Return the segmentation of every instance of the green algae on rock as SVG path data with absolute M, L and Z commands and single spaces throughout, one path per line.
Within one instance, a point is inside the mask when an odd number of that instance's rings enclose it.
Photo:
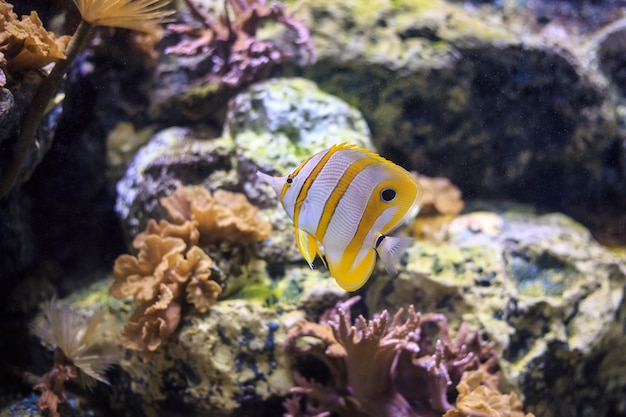
M 166 213 L 158 203 L 159 199 L 183 184 L 200 184 L 211 190 L 221 188 L 245 193 L 250 201 L 266 210 L 259 215 L 274 225 L 274 232 L 271 239 L 257 246 L 260 257 L 277 263 L 302 260 L 294 241 L 293 225 L 278 207 L 273 191 L 256 176 L 259 169 L 269 172 L 282 173 L 297 166 L 303 159 L 338 142 L 349 141 L 365 148 L 372 148 L 367 125 L 359 112 L 345 102 L 318 89 L 314 83 L 301 79 L 277 79 L 254 85 L 231 100 L 223 134 L 220 138 L 204 138 L 188 129 L 170 128 L 157 133 L 136 155 L 117 187 L 118 192 L 116 210 L 129 237 L 143 229 L 149 218 L 163 218 Z
M 291 360 L 284 351 L 283 346 L 288 329 L 300 319 L 316 320 L 323 311 L 345 298 L 346 293 L 335 285 L 325 272 L 311 270 L 308 266 L 288 267 L 282 280 L 274 280 L 265 273 L 262 264 L 257 264 L 254 274 L 255 280 L 249 289 L 238 292 L 234 298 L 219 301 L 206 313 L 187 313 L 181 322 L 180 327 L 155 353 L 151 361 L 144 364 L 138 352 L 129 353 L 121 362 L 110 391 L 97 393 L 108 397 L 111 406 L 121 413 L 141 413 L 149 417 L 162 415 L 162 411 L 173 403 L 197 413 L 208 413 L 215 416 L 231 416 L 241 406 L 270 407 L 266 402 L 271 398 L 286 395 L 292 386 Z M 87 314 L 101 307 L 106 313 L 107 320 L 120 324 L 130 316 L 133 307 L 131 301 L 114 299 L 108 292 L 109 278 L 60 301 Z M 118 341 L 118 333 L 106 333 L 105 338 Z
M 623 117 L 615 112 L 615 94 L 609 94 L 610 85 L 603 71 L 619 82 L 621 28 L 616 24 L 612 31 L 616 36 L 570 35 L 566 43 L 558 27 L 540 32 L 531 24 L 522 24 L 509 5 L 464 5 L 443 1 L 403 1 L 381 0 L 374 2 L 351 0 L 340 3 L 324 0 L 299 2 L 295 14 L 310 25 L 318 57 L 317 64 L 293 71 L 314 80 L 325 90 L 342 98 L 362 111 L 372 131 L 374 144 L 389 158 L 423 174 L 449 178 L 467 194 L 486 198 L 504 198 L 568 208 L 581 202 L 593 211 L 592 202 L 607 204 L 606 195 L 617 195 L 609 203 L 623 207 L 626 188 L 623 181 L 615 180 L 624 176 L 623 164 L 610 161 L 624 161 L 623 132 L 619 130 Z
M 346 103 L 319 89 L 313 82 L 302 78 L 272 80 L 255 85 L 230 101 L 224 129 L 234 138 L 240 157 L 253 161 L 260 166 L 271 168 L 275 171 L 282 174 L 299 165 L 304 159 L 317 152 L 339 142 L 349 142 L 365 148 L 372 148 L 369 129 L 360 112 Z

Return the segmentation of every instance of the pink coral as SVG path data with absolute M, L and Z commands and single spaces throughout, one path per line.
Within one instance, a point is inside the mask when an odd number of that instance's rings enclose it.
M 309 416 L 326 412 L 333 412 L 339 415 L 368 416 L 439 416 L 454 407 L 447 400 L 453 393 L 449 390 L 457 384 L 465 371 L 479 368 L 493 377 L 484 379 L 492 384 L 497 359 L 490 345 L 483 345 L 478 334 L 468 337 L 466 328 L 462 327 L 454 342 L 449 338 L 446 317 L 440 314 L 418 314 L 410 306 L 405 320 L 401 309 L 391 318 L 386 310 L 370 321 L 360 315 L 352 325 L 348 305 L 340 304 L 333 311 L 329 320 L 323 319 L 321 324 L 302 322 L 290 330 L 286 343 L 286 350 L 299 358 L 307 357 L 325 364 L 330 377 L 323 382 L 305 378 L 296 370 L 295 379 L 298 386 L 292 389 L 293 394 L 306 395 L 304 415 Z M 293 403 L 286 403 L 291 411 L 286 416 L 298 416 Z M 438 339 L 433 343 L 433 328 L 438 328 Z M 316 343 L 311 342 L 311 338 L 317 339 Z

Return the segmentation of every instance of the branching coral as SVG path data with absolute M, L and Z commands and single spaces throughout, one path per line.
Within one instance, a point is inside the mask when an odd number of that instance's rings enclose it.
M 65 59 L 58 59 L 55 65 L 49 74 L 40 84 L 30 104 L 22 123 L 21 129 L 17 138 L 10 163 L 0 171 L 0 197 L 4 196 L 13 188 L 24 160 L 32 144 L 39 124 L 51 99 L 55 93 L 63 77 L 78 54 L 89 42 L 97 26 L 108 26 L 132 29 L 152 33 L 157 32 L 159 22 L 173 13 L 164 8 L 170 0 L 74 0 L 79 10 L 82 19 L 79 25 L 64 51 Z
M 94 313 L 91 317 L 86 318 L 77 311 L 55 302 L 49 302 L 43 306 L 44 318 L 33 326 L 33 333 L 55 349 L 54 356 L 54 364 L 51 370 L 42 377 L 40 382 L 33 388 L 42 392 L 38 404 L 39 408 L 55 417 L 60 415 L 57 410 L 58 406 L 66 401 L 65 382 L 72 380 L 88 386 L 94 380 L 109 384 L 104 374 L 108 368 L 119 360 L 121 351 L 118 346 L 103 338 L 105 328 L 104 315 L 102 311 Z
M 285 405 L 289 412 L 287 416 L 310 416 L 327 412 L 335 413 L 340 416 L 440 416 L 454 407 L 448 402 L 454 395 L 450 388 L 458 384 L 463 374 L 468 370 L 482 369 L 484 377 L 482 383 L 492 386 L 497 383 L 497 358 L 491 346 L 483 344 L 478 334 L 469 336 L 465 327 L 460 329 L 454 342 L 449 338 L 446 317 L 440 314 L 418 314 L 409 306 L 407 318 L 403 319 L 402 308 L 391 318 L 386 310 L 370 321 L 361 316 L 352 325 L 349 310 L 345 303 L 335 308 L 329 320 L 323 319 L 321 324 L 302 322 L 290 330 L 286 343 L 286 349 L 298 358 L 314 359 L 325 364 L 329 375 L 325 380 L 316 380 L 315 374 L 308 380 L 296 370 L 295 379 L 298 386 L 292 389 L 293 394 L 305 395 L 304 410 L 298 409 L 294 400 L 288 401 Z M 433 341 L 438 333 L 438 340 Z
M 177 45 L 167 49 L 165 53 L 170 53 L 188 56 L 203 53 L 207 55 L 212 67 L 206 82 L 221 82 L 232 87 L 236 87 L 266 78 L 271 68 L 288 57 L 289 53 L 271 41 L 257 38 L 256 33 L 259 27 L 267 22 L 277 22 L 283 24 L 296 34 L 295 45 L 304 47 L 309 62 L 315 62 L 315 57 L 309 32 L 299 21 L 286 15 L 282 6 L 278 3 L 268 4 L 263 0 L 226 0 L 225 15 L 218 19 L 213 19 L 206 15 L 189 0 L 186 0 L 194 16 L 204 27 L 199 28 L 192 24 L 169 24 L 169 29 L 186 37 Z M 228 7 L 232 10 L 234 17 L 229 16 Z
M 256 217 L 257 209 L 249 203 L 243 195 L 219 190 L 213 195 L 202 187 L 180 187 L 171 195 L 161 199 L 161 203 L 167 210 L 175 224 L 162 220 L 158 223 L 152 218 L 144 231 L 138 234 L 133 241 L 133 246 L 139 251 L 136 256 L 125 254 L 118 256 L 114 266 L 115 281 L 110 288 L 111 294 L 117 298 L 133 297 L 140 305 L 127 322 L 122 332 L 122 343 L 125 347 L 142 352 L 143 360 L 149 360 L 154 352 L 176 329 L 180 321 L 181 308 L 188 303 L 201 313 L 208 311 L 217 301 L 223 289 L 215 276 L 216 268 L 212 260 L 199 246 L 227 241 L 245 244 L 269 237 L 271 225 Z

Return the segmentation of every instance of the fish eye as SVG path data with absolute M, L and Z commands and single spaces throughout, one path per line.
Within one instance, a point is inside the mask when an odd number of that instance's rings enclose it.
M 293 179 L 291 178 L 287 178 L 286 181 L 289 185 L 290 184 L 293 182 Z
M 385 188 L 381 191 L 380 195 L 383 202 L 390 202 L 394 200 L 396 196 L 396 191 L 392 188 Z

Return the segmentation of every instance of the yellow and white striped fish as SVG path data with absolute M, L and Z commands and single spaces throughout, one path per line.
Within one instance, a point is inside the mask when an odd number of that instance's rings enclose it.
M 349 291 L 355 291 L 365 284 L 373 271 L 377 252 L 390 276 L 398 275 L 394 263 L 399 256 L 413 241 L 407 237 L 387 236 L 417 213 L 422 190 L 416 180 L 403 168 L 367 150 L 346 143 L 333 146 L 310 157 L 286 176 L 274 177 L 260 172 L 256 173 L 272 186 L 289 217 L 295 222 L 297 247 L 311 267 L 317 254 L 327 263 L 330 273 L 341 287 Z

